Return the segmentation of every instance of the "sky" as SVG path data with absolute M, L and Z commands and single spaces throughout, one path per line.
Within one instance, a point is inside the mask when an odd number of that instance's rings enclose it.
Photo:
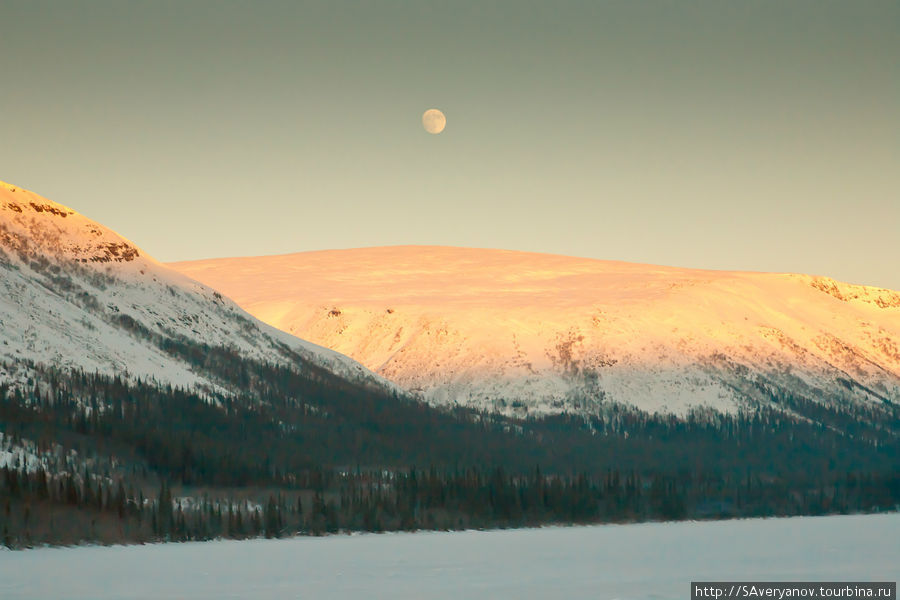
M 111 227 L 162 261 L 406 244 L 502 248 L 687 267 L 820 274 L 851 282 L 900 289 L 900 1 L 769 0 L 432 2 L 69 1 L 3 0 L 0 4 L 0 124 L 0 179 L 30 189 Z M 421 115 L 431 107 L 445 112 L 447 128 L 436 136 L 423 131 Z

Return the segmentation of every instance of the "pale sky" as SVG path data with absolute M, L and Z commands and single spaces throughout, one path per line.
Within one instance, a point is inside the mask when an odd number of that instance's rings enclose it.
M 162 261 L 399 244 L 426 244 L 503 248 L 688 267 L 809 273 L 900 290 L 900 1 L 760 0 L 754 1 L 410 2 L 120 2 L 4 0 L 0 4 L 0 120 L 0 179 L 32 190 L 113 228 Z M 421 113 L 434 106 L 448 116 L 444 133 L 431 135 L 422 130 Z

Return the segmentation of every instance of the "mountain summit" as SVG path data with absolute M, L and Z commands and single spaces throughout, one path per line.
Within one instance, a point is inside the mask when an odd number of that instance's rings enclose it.
M 225 293 L 256 317 L 278 328 L 351 356 L 372 370 L 436 404 L 459 404 L 517 414 L 595 411 L 605 402 L 625 403 L 647 410 L 680 414 L 704 406 L 727 411 L 776 401 L 787 393 L 812 402 L 900 402 L 900 292 L 845 283 L 819 276 L 687 269 L 500 250 L 410 246 L 310 252 L 278 256 L 177 262 L 170 266 Z
M 27 381 L 32 364 L 135 378 L 191 388 L 223 391 L 219 380 L 171 350 L 176 344 L 225 349 L 238 357 L 299 368 L 304 363 L 324 368 L 348 379 L 388 384 L 345 356 L 301 340 L 257 321 L 221 294 L 155 261 L 130 241 L 65 206 L 11 184 L 0 183 L 0 383 Z

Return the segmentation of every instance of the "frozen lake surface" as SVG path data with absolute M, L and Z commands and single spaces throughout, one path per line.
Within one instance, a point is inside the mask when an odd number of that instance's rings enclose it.
M 262 599 L 307 598 L 428 598 L 462 600 L 481 598 L 621 598 L 689 598 L 690 580 L 849 581 L 896 581 L 900 559 L 900 513 L 881 515 L 543 528 L 520 530 L 338 536 L 276 540 L 229 541 L 120 547 L 47 548 L 20 552 L 0 551 L 0 599 L 80 599 L 243 598 Z

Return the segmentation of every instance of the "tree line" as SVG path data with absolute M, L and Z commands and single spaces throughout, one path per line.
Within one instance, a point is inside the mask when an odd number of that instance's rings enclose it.
M 17 547 L 46 542 L 176 540 L 409 529 L 445 529 L 668 519 L 837 513 L 892 509 L 900 503 L 900 413 L 895 405 L 819 404 L 783 390 L 766 390 L 772 402 L 731 414 L 701 409 L 682 416 L 652 414 L 612 403 L 601 403 L 596 414 L 517 419 L 463 409 L 439 410 L 378 389 L 348 382 L 314 366 L 298 369 L 244 360 L 224 348 L 203 353 L 187 343 L 172 349 L 244 390 L 234 394 L 205 394 L 146 381 L 27 365 L 33 375 L 26 386 L 0 385 L 0 501 L 4 544 Z
M 125 481 L 72 473 L 51 474 L 41 468 L 30 472 L 4 466 L 0 471 L 0 486 L 2 543 L 12 549 L 42 543 L 178 541 L 307 535 L 357 531 L 375 532 L 535 526 L 545 524 L 623 523 L 637 521 L 835 514 L 897 509 L 900 504 L 900 476 L 896 473 L 879 475 L 852 473 L 820 482 L 812 478 L 802 481 L 774 480 L 749 473 L 742 479 L 710 473 L 644 474 L 609 469 L 605 474 L 549 475 L 536 468 L 528 475 L 512 475 L 501 467 L 468 469 L 451 472 L 436 469 L 345 473 L 333 472 L 315 489 L 266 491 L 258 488 L 237 496 L 211 496 L 208 491 L 192 496 L 179 496 L 165 480 L 152 498 Z M 188 491 L 179 485 L 179 495 Z

